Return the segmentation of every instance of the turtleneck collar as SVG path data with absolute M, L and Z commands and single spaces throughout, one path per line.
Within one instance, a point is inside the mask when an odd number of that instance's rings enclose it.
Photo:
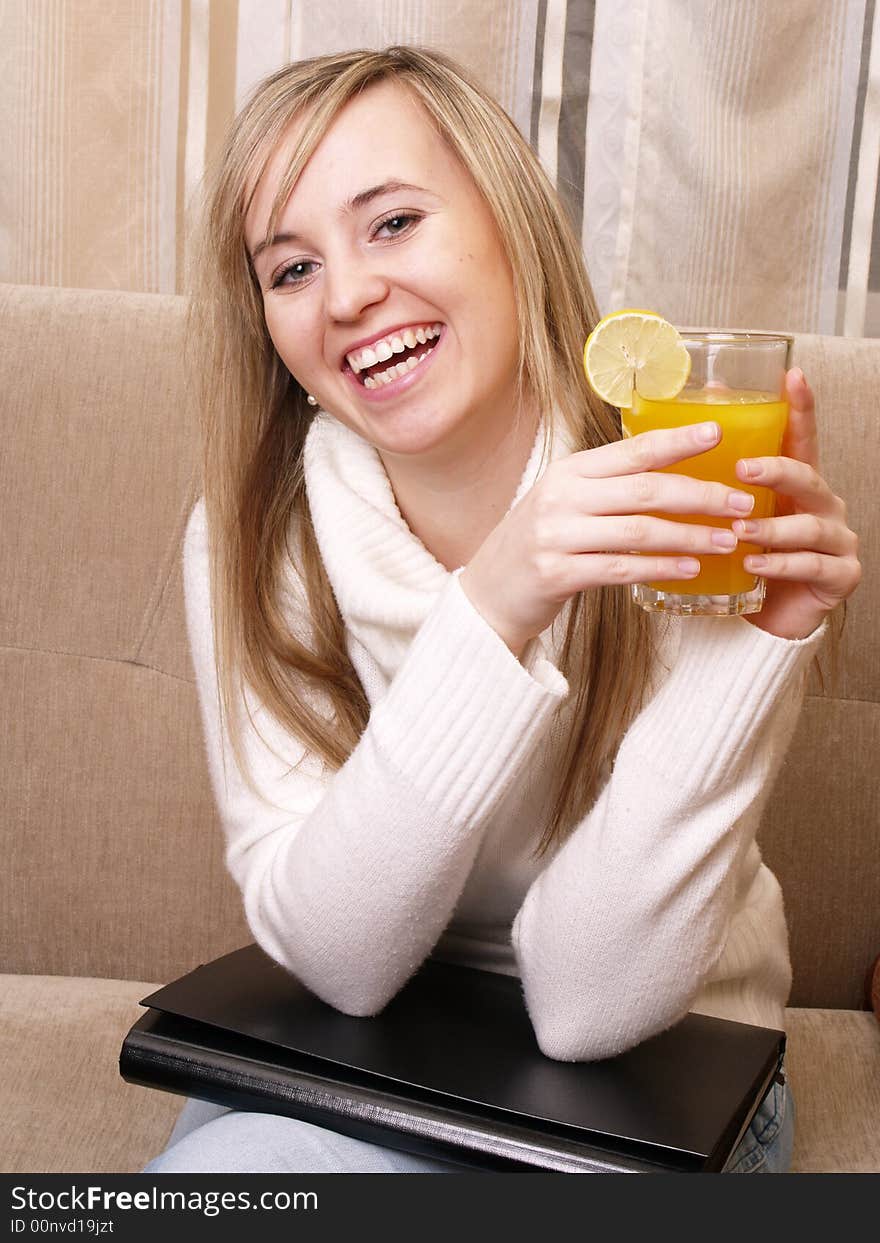
M 321 411 L 312 422 L 304 447 L 304 468 L 307 496 L 320 552 L 347 631 L 376 659 L 387 676 L 392 677 L 403 653 L 451 575 L 410 529 L 397 506 L 388 476 L 377 451 L 353 431 Z M 545 467 L 544 428 L 541 424 L 520 482 L 508 510 L 514 506 L 539 479 Z M 553 458 L 566 452 L 562 434 L 554 435 Z

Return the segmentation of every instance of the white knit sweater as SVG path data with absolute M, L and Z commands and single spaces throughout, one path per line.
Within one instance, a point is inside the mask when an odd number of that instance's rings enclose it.
M 243 783 L 220 725 L 212 633 L 204 503 L 199 501 L 189 520 L 183 553 L 187 619 L 213 788 L 227 841 L 227 864 L 241 891 L 254 940 L 328 1003 L 353 1015 L 380 1011 L 429 955 L 520 976 L 539 1047 L 551 1058 L 580 1061 L 615 1054 L 674 1024 L 689 1010 L 782 1029 L 791 976 L 781 890 L 754 843 L 758 820 L 800 709 L 805 671 L 826 626 L 802 642 L 776 639 L 739 618 L 657 619 L 663 643 L 651 695 L 622 742 L 609 777 L 592 809 L 555 854 L 532 860 L 549 806 L 547 751 L 565 721 L 566 680 L 553 663 L 553 631 L 533 642 L 520 663 L 473 607 L 458 582 L 406 527 L 376 451 L 326 415 L 317 417 L 308 436 L 305 461 L 307 489 L 319 546 L 344 621 L 350 654 L 371 706 L 369 726 L 341 771 L 328 772 L 247 693 L 258 731 L 248 726 L 247 752 L 263 798 L 256 798 Z M 291 566 L 283 602 L 293 630 L 308 633 L 299 583 Z M 534 483 L 542 467 L 537 443 L 513 503 Z

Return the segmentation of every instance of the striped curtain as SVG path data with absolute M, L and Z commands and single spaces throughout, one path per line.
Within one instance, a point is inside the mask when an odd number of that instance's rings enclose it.
M 505 106 L 554 178 L 578 231 L 602 311 L 629 305 L 653 307 L 677 323 L 880 336 L 880 243 L 876 194 L 880 148 L 880 10 L 873 0 L 456 0 L 96 0 L 6 0 L 0 7 L 0 102 L 6 138 L 0 188 L 0 281 L 161 292 L 181 291 L 187 205 L 225 129 L 254 83 L 291 59 L 353 47 L 415 42 L 437 47 L 467 64 Z

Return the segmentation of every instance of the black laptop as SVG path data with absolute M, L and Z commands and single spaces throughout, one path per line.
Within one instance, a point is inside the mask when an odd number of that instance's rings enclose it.
M 539 1051 L 518 978 L 429 959 L 377 1017 L 345 1016 L 318 998 L 254 944 L 201 966 L 142 1000 L 148 1010 L 129 1031 L 120 1054 L 120 1072 L 127 1081 L 217 1102 L 232 1108 L 290 1115 L 369 1141 L 454 1162 L 463 1170 L 559 1172 L 712 1172 L 722 1170 L 779 1071 L 786 1043 L 783 1032 L 694 1014 L 622 1055 L 594 1062 L 559 1062 Z

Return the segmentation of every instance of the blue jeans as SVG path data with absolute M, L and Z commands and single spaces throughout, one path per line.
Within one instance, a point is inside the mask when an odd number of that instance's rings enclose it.
M 725 1166 L 723 1173 L 789 1173 L 792 1158 L 796 1113 L 793 1095 L 786 1078 L 785 1084 L 774 1083 L 755 1115 L 745 1135 Z
M 236 1111 L 190 1098 L 182 1109 L 165 1149 L 145 1166 L 143 1173 L 462 1173 L 464 1167 L 450 1162 L 410 1154 L 352 1138 L 300 1120 L 269 1114 Z M 774 1083 L 723 1173 L 783 1173 L 789 1170 L 793 1145 L 795 1110 L 789 1086 Z

